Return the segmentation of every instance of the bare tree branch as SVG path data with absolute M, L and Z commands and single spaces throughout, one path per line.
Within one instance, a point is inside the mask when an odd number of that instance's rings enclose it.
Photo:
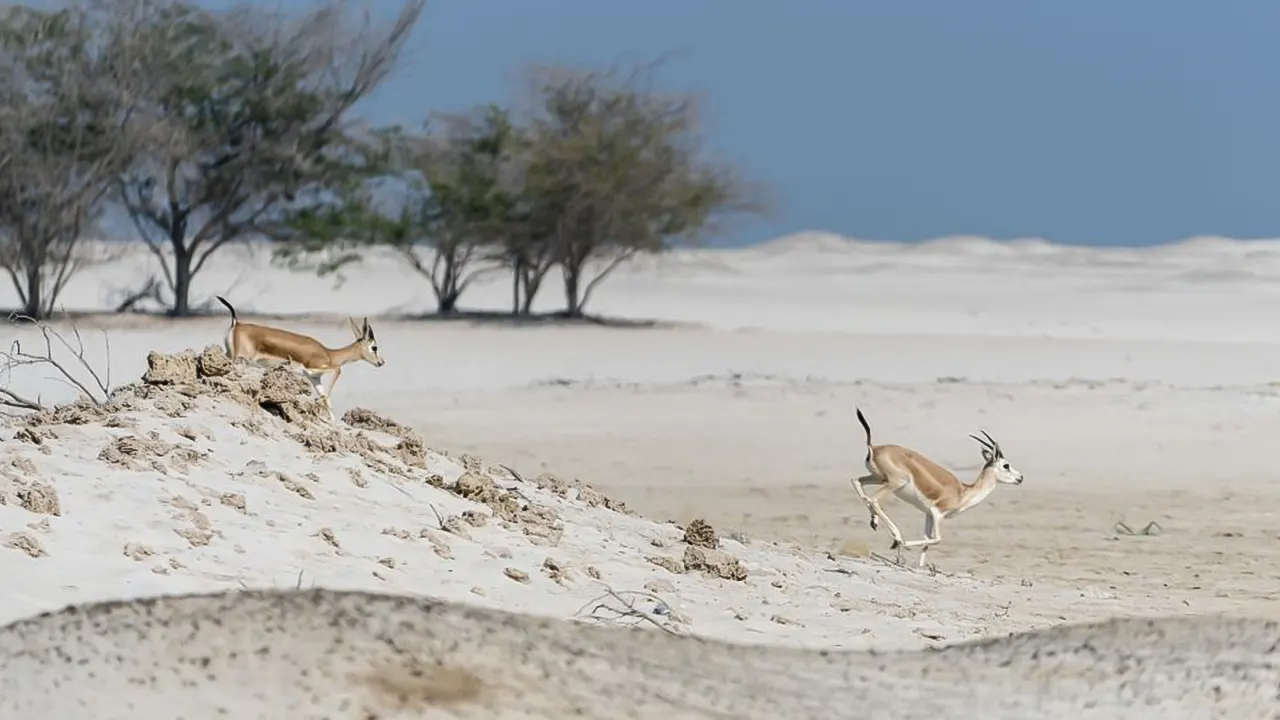
M 19 368 L 34 366 L 48 366 L 58 374 L 52 380 L 69 385 L 97 406 L 109 402 L 111 391 L 110 337 L 102 330 L 104 349 L 106 358 L 104 372 L 100 374 L 87 357 L 82 336 L 77 326 L 66 317 L 71 333 L 70 341 L 66 336 L 43 321 L 16 313 L 9 316 L 10 324 L 30 324 L 39 331 L 43 344 L 41 349 L 25 350 L 20 340 L 14 339 L 8 351 L 0 351 L 0 373 L 5 379 L 5 387 L 0 388 L 0 405 L 25 410 L 45 410 L 41 397 L 31 398 L 18 393 L 11 388 L 12 372 Z M 56 356 L 58 347 L 70 354 L 74 364 L 70 367 Z M 71 368 L 77 366 L 87 374 L 91 382 L 80 379 Z
M 632 625 L 647 623 L 666 633 L 674 635 L 683 635 L 680 631 L 663 622 L 661 618 L 670 613 L 671 608 L 662 598 L 652 593 L 640 591 L 616 591 L 605 584 L 606 593 L 587 602 L 574 613 L 576 617 L 619 624 Z M 647 611 L 636 606 L 637 602 L 644 600 L 654 604 L 654 611 Z

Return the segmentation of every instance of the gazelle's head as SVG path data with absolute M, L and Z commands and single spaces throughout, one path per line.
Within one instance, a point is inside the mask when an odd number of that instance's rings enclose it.
M 385 363 L 385 359 L 380 355 L 378 345 L 373 331 L 366 316 L 360 325 L 354 319 L 348 318 L 350 326 L 359 345 L 360 359 L 365 361 L 377 367 L 382 367 Z
M 982 445 L 982 454 L 985 461 L 983 472 L 989 472 L 994 474 L 995 479 L 998 483 L 1018 485 L 1022 484 L 1024 478 L 1022 473 L 1012 466 L 1004 456 L 999 444 L 983 429 L 982 434 L 985 438 L 980 438 L 974 435 L 970 436 Z

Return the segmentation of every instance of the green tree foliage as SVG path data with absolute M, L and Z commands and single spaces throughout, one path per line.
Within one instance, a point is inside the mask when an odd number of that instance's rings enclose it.
M 534 69 L 528 76 L 528 109 L 522 114 L 490 104 L 463 115 L 435 117 L 429 131 L 409 134 L 396 129 L 383 136 L 380 172 L 407 187 L 399 202 L 385 202 L 394 192 L 365 180 L 347 185 L 330 206 L 302 211 L 292 222 L 295 233 L 279 254 L 294 261 L 307 255 L 327 257 L 318 266 L 327 271 L 358 258 L 368 246 L 391 246 L 432 284 L 441 314 L 455 312 L 461 294 L 479 274 L 503 267 L 512 275 L 512 313 L 528 314 L 547 274 L 558 267 L 563 278 L 566 316 L 582 317 L 593 290 L 621 264 L 641 253 L 658 253 L 724 227 L 723 219 L 765 211 L 762 189 L 742 180 L 734 168 L 711 161 L 704 152 L 696 97 L 657 91 L 647 86 L 654 65 L 624 75 L 555 67 Z
M 517 226 L 520 137 L 506 110 L 490 105 L 462 115 L 439 115 L 424 131 L 406 131 L 397 127 L 381 131 L 364 155 L 371 167 L 340 188 L 334 201 L 322 207 L 305 208 L 293 215 L 291 239 L 277 254 L 296 265 L 309 259 L 324 275 L 360 258 L 360 249 L 376 246 L 389 247 L 431 284 L 440 314 L 456 313 L 459 297 L 478 276 L 492 269 L 504 250 L 499 245 Z
M 594 289 L 622 263 L 641 253 L 657 253 L 696 240 L 735 214 L 763 212 L 765 207 L 760 189 L 742 180 L 733 168 L 711 162 L 704 152 L 697 98 L 689 94 L 662 92 L 650 87 L 657 64 L 638 67 L 626 74 L 567 68 L 539 68 L 530 73 L 530 95 L 534 105 L 529 136 L 530 152 L 526 201 L 540 213 L 540 241 L 562 273 L 567 316 L 581 316 Z

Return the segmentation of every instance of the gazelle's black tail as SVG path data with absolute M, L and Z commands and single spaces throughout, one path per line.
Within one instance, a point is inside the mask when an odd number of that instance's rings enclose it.
M 214 296 L 218 301 L 228 309 L 231 315 L 232 324 L 234 325 L 238 323 L 237 313 L 235 309 L 227 300 L 220 296 Z
M 871 438 L 871 429 L 868 422 L 860 409 L 856 408 L 857 418 L 865 431 L 867 448 L 867 458 L 869 461 L 871 454 L 871 449 L 872 445 Z

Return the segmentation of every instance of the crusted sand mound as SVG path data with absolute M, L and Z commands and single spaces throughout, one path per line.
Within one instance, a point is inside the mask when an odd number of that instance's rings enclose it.
M 504 529 L 519 531 L 541 546 L 557 546 L 565 527 L 557 512 L 544 503 L 535 502 L 517 488 L 498 485 L 492 474 L 509 475 L 523 485 L 526 481 L 509 468 L 491 466 L 468 454 L 457 460 L 464 472 L 448 481 L 428 461 L 449 456 L 446 452 L 429 449 L 411 428 L 363 407 L 349 410 L 337 426 L 310 383 L 296 371 L 284 365 L 267 367 L 231 361 L 220 346 L 210 344 L 201 351 L 187 350 L 173 354 L 151 351 L 141 380 L 118 388 L 104 404 L 83 400 L 22 416 L 11 439 L 35 446 L 45 455 L 53 455 L 55 445 L 67 444 L 67 427 L 124 429 L 133 433 L 117 434 L 98 453 L 95 460 L 110 467 L 138 472 L 153 471 L 162 476 L 184 475 L 222 449 L 200 452 L 182 444 L 212 439 L 217 424 L 209 425 L 206 410 L 228 404 L 242 408 L 240 417 L 228 421 L 233 428 L 265 441 L 282 437 L 293 441 L 319 461 L 355 457 L 377 478 L 429 485 L 490 508 Z M 61 514 L 55 488 L 31 482 L 40 476 L 34 464 L 18 457 L 12 466 L 0 465 L 0 505 L 11 496 L 32 513 Z M 573 488 L 583 504 L 623 511 L 623 507 L 581 483 L 565 483 L 545 473 L 529 484 L 566 499 Z M 468 526 L 483 526 L 490 516 L 471 510 L 442 516 L 434 505 L 424 509 L 441 530 L 468 539 Z M 294 494 L 314 501 L 313 491 L 282 471 L 256 468 L 258 475 L 273 475 Z M 348 467 L 346 473 L 358 487 L 369 483 L 359 469 Z M 176 421 L 204 420 L 201 433 Z M 233 507 L 244 501 L 222 498 L 221 503 Z M 178 435 L 179 443 L 163 440 L 166 435 Z M 314 483 L 321 479 L 315 472 L 308 473 Z M 376 437 L 380 434 L 392 439 L 390 444 Z
M 1280 623 L 1225 619 L 1116 620 L 1094 625 L 1072 626 L 926 651 L 880 654 L 743 647 L 664 634 L 537 618 L 431 600 L 354 592 L 313 590 L 236 592 L 91 604 L 41 615 L 0 628 L 0 706 L 3 716 L 148 720 L 181 715 L 186 718 L 563 718 L 862 718 L 874 713 L 893 718 L 969 718 L 979 708 L 984 718 L 1263 717 L 1274 711 L 1280 676 Z

